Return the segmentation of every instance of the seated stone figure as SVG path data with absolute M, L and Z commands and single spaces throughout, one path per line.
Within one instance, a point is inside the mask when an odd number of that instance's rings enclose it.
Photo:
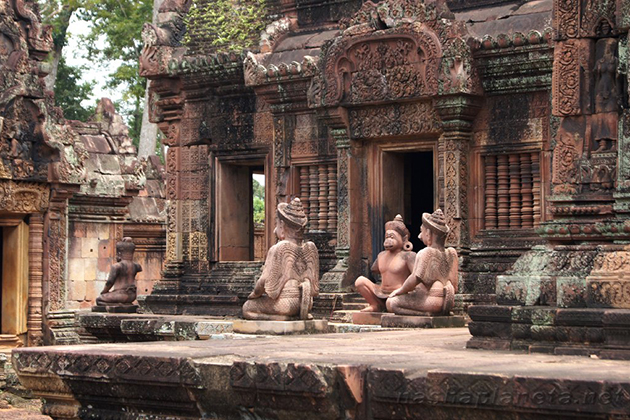
M 390 293 L 401 286 L 412 272 L 416 254 L 412 251 L 413 245 L 408 240 L 410 236 L 401 216 L 397 215 L 394 220 L 385 223 L 385 238 L 384 245 L 385 251 L 380 252 L 371 269 L 373 273 L 381 275 L 381 284 L 379 285 L 362 276 L 355 281 L 356 290 L 365 298 L 369 305 L 361 311 L 366 312 L 381 312 L 385 310 L 385 302 Z
M 317 248 L 313 242 L 303 240 L 303 235 L 307 220 L 299 198 L 294 198 L 290 204 L 280 203 L 277 208 L 276 225 L 274 232 L 280 241 L 269 249 L 261 276 L 257 281 L 254 290 L 249 296 L 243 307 L 243 318 L 248 319 L 285 320 L 313 318 L 309 313 L 312 307 L 313 298 L 319 294 L 319 260 Z
M 126 237 L 116 244 L 116 257 L 117 263 L 111 267 L 109 276 L 105 286 L 100 295 L 96 299 L 96 304 L 100 306 L 108 306 L 130 304 L 136 299 L 137 292 L 136 290 L 135 277 L 137 273 L 142 271 L 140 264 L 133 262 L 133 257 L 135 249 L 135 245 L 130 237 Z M 112 287 L 115 287 L 113 291 L 109 292 Z
M 422 218 L 423 222 L 419 237 L 427 247 L 417 253 L 413 272 L 401 287 L 392 292 L 386 302 L 387 310 L 399 315 L 448 315 L 454 304 L 454 295 L 457 291 L 458 281 L 458 258 L 455 249 L 444 247 L 446 236 L 449 230 L 445 223 L 444 216 L 440 208 L 432 214 L 424 213 Z

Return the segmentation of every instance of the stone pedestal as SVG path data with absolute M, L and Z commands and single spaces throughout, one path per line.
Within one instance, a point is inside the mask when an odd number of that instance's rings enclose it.
M 285 321 L 251 320 L 235 320 L 232 326 L 234 333 L 250 334 L 273 335 L 311 334 L 316 333 L 326 333 L 328 329 L 328 322 L 325 320 L 307 320 Z
M 352 314 L 352 320 L 353 324 L 370 325 L 381 325 L 381 319 L 383 315 L 386 315 L 386 313 L 380 312 L 357 312 Z
M 392 314 L 384 314 L 381 319 L 381 326 L 385 328 L 459 328 L 465 326 L 465 320 L 463 316 L 404 316 Z
M 136 313 L 139 305 L 115 304 L 110 304 L 108 305 L 97 305 L 92 307 L 92 312 L 98 312 L 119 313 Z

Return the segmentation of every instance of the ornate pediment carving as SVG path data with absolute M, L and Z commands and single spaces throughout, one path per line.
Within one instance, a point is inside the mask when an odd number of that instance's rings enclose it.
M 36 213 L 43 212 L 49 207 L 49 196 L 50 194 L 48 186 L 44 184 L 28 182 L 16 182 L 8 180 L 2 180 L 0 183 L 0 211 L 14 213 Z
M 468 94 L 481 94 L 481 84 L 474 64 L 468 36 L 464 22 L 456 21 L 443 2 L 431 2 L 404 0 L 390 0 L 375 4 L 369 1 L 350 19 L 345 22 L 345 29 L 342 34 L 325 45 L 320 56 L 319 71 L 314 77 L 308 94 L 309 106 L 313 108 L 339 106 L 350 107 L 358 105 L 429 98 L 437 95 Z

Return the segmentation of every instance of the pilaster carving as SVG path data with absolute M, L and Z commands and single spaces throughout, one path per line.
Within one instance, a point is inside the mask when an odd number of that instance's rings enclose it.
M 29 225 L 29 303 L 27 323 L 28 335 L 28 346 L 38 346 L 43 344 L 42 321 L 43 323 L 43 264 L 43 236 L 44 220 L 42 214 L 37 213 L 30 216 Z
M 469 241 L 468 216 L 468 164 L 469 144 L 472 138 L 472 121 L 479 109 L 478 101 L 475 97 L 459 95 L 455 96 L 440 97 L 435 100 L 435 106 L 442 120 L 443 133 L 440 139 L 444 146 L 444 193 L 445 215 L 447 224 L 451 229 L 447 237 L 447 245 L 460 247 L 467 246 Z
M 580 114 L 582 110 L 581 101 L 581 92 L 582 86 L 580 70 L 580 55 L 586 51 L 581 51 L 582 42 L 575 40 L 570 40 L 560 43 L 556 46 L 554 63 L 553 84 L 553 114 L 558 116 L 573 115 Z

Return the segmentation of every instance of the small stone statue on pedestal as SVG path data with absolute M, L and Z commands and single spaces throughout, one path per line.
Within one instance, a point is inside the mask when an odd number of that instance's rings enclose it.
M 419 237 L 427 247 L 417 254 L 412 275 L 408 277 L 402 286 L 392 292 L 386 302 L 387 310 L 398 315 L 449 315 L 454 303 L 454 296 L 457 290 L 458 282 L 458 257 L 454 248 L 445 249 L 444 245 L 449 229 L 446 225 L 443 213 L 440 208 L 432 214 L 424 213 L 422 218 L 423 222 Z
M 280 203 L 277 208 L 276 227 L 274 231 L 280 241 L 269 249 L 261 277 L 257 281 L 254 290 L 249 296 L 243 307 L 243 318 L 253 320 L 283 320 L 308 319 L 313 317 L 309 313 L 312 307 L 313 299 L 319 292 L 319 260 L 317 248 L 313 242 L 302 240 L 307 220 L 299 198 L 294 198 L 290 204 Z
M 105 286 L 102 292 L 96 299 L 97 306 L 93 307 L 93 311 L 103 312 L 109 307 L 119 307 L 121 310 L 126 308 L 131 312 L 136 312 L 137 306 L 131 303 L 136 299 L 137 293 L 135 281 L 135 277 L 137 273 L 142 271 L 140 264 L 133 262 L 133 257 L 135 249 L 135 245 L 130 237 L 126 237 L 116 244 L 116 257 L 117 263 L 111 267 L 109 276 Z M 113 286 L 115 289 L 110 292 Z
M 381 275 L 381 285 L 375 284 L 367 278 L 362 276 L 355 281 L 356 290 L 365 298 L 369 305 L 361 311 L 366 312 L 385 312 L 385 303 L 390 293 L 401 287 L 412 271 L 416 255 L 412 250 L 413 246 L 409 240 L 409 232 L 405 225 L 401 216 L 397 215 L 393 220 L 385 223 L 385 232 L 384 251 L 380 252 L 371 269 L 373 273 Z

